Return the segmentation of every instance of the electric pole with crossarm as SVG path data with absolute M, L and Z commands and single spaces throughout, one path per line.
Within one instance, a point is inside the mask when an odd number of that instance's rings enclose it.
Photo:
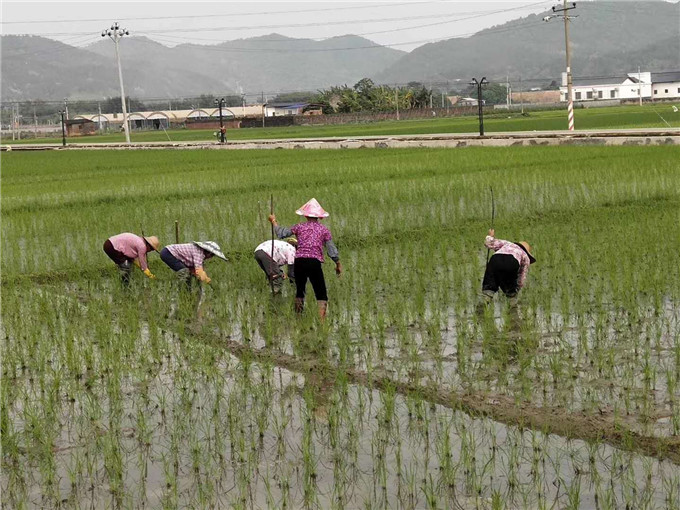
M 129 31 L 126 29 L 121 29 L 116 21 L 109 29 L 102 31 L 101 37 L 104 37 L 108 35 L 115 44 L 115 52 L 117 61 L 121 95 L 123 118 L 123 125 L 126 139 L 126 143 L 130 144 L 130 136 L 128 122 L 127 110 L 125 101 L 125 97 L 123 81 L 119 48 L 119 40 L 125 35 L 129 35 Z
M 566 61 L 567 87 L 568 115 L 568 129 L 573 132 L 574 128 L 574 115 L 573 106 L 571 61 L 569 34 L 569 21 L 576 16 L 569 16 L 568 12 L 576 8 L 576 3 L 564 0 L 562 7 L 554 6 L 553 5 L 552 10 L 556 15 L 552 16 L 547 16 L 542 19 L 547 22 L 556 17 L 562 17 L 564 21 L 565 33 Z

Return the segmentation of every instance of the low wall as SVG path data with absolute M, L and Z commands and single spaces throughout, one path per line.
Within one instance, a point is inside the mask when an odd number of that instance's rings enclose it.
M 335 125 L 365 123 L 376 122 L 390 120 L 402 120 L 465 116 L 478 114 L 478 107 L 474 106 L 470 107 L 458 107 L 423 109 L 409 109 L 400 111 L 398 117 L 396 111 L 388 112 L 369 112 L 347 113 L 340 113 L 310 116 L 295 116 L 295 125 Z M 493 107 L 484 107 L 484 112 L 491 112 Z

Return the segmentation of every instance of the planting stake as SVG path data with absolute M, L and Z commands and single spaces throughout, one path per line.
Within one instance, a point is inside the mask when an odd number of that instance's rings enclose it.
M 175 220 L 175 236 L 176 244 L 179 244 L 179 221 L 177 220 Z
M 263 221 L 261 209 L 261 203 L 258 199 L 258 215 L 259 221 L 262 227 L 262 229 L 264 230 L 264 223 Z M 263 237 L 264 237 L 265 233 L 263 231 L 262 236 Z
M 493 189 L 490 185 L 491 200 L 492 202 L 492 212 L 491 225 L 491 229 L 494 229 L 495 211 L 495 203 L 493 191 Z M 490 256 L 490 249 L 487 249 L 487 256 L 486 261 L 488 265 L 488 263 Z
M 275 224 L 271 223 L 271 234 L 272 238 L 271 245 L 271 257 L 274 261 L 274 240 L 275 236 L 274 225 Z M 273 194 L 271 194 L 270 201 L 270 214 L 273 215 L 274 213 L 274 203 Z M 269 279 L 273 296 L 275 293 L 274 284 L 273 279 Z

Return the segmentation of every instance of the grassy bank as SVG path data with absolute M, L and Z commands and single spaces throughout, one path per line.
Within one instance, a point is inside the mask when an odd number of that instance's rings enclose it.
M 297 126 L 274 128 L 254 128 L 229 130 L 227 134 L 228 140 L 354 136 L 430 134 L 441 133 L 478 133 L 478 120 L 476 116 L 464 117 L 376 122 L 372 123 L 316 126 Z M 672 111 L 670 104 L 582 109 L 575 110 L 575 123 L 577 130 L 651 128 L 680 128 L 680 114 Z M 524 116 L 516 112 L 487 114 L 485 118 L 485 133 L 490 134 L 497 132 L 520 131 L 549 131 L 566 129 L 566 111 L 529 112 Z M 194 141 L 215 141 L 214 130 L 173 129 L 168 131 L 132 132 L 131 142 Z M 125 139 L 123 133 L 68 138 L 66 143 L 123 143 Z M 3 139 L 3 144 L 30 143 L 60 143 L 60 137 L 14 141 Z

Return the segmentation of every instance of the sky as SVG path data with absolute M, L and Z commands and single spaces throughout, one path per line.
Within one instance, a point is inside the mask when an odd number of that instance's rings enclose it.
M 23 0 L 19 2 L 1 1 L 2 34 L 29 34 L 45 36 L 82 48 L 101 39 L 101 31 L 117 21 L 134 36 L 145 36 L 168 46 L 185 43 L 208 44 L 276 33 L 297 38 L 323 39 L 348 34 L 361 35 L 379 44 L 407 51 L 429 42 L 470 35 L 477 31 L 534 13 L 544 12 L 560 0 L 545 1 L 489 0 L 464 1 L 460 0 L 344 2 L 321 0 L 310 2 L 270 1 L 230 2 L 174 2 L 170 1 L 118 2 L 99 1 L 75 2 L 48 1 L 38 2 Z

